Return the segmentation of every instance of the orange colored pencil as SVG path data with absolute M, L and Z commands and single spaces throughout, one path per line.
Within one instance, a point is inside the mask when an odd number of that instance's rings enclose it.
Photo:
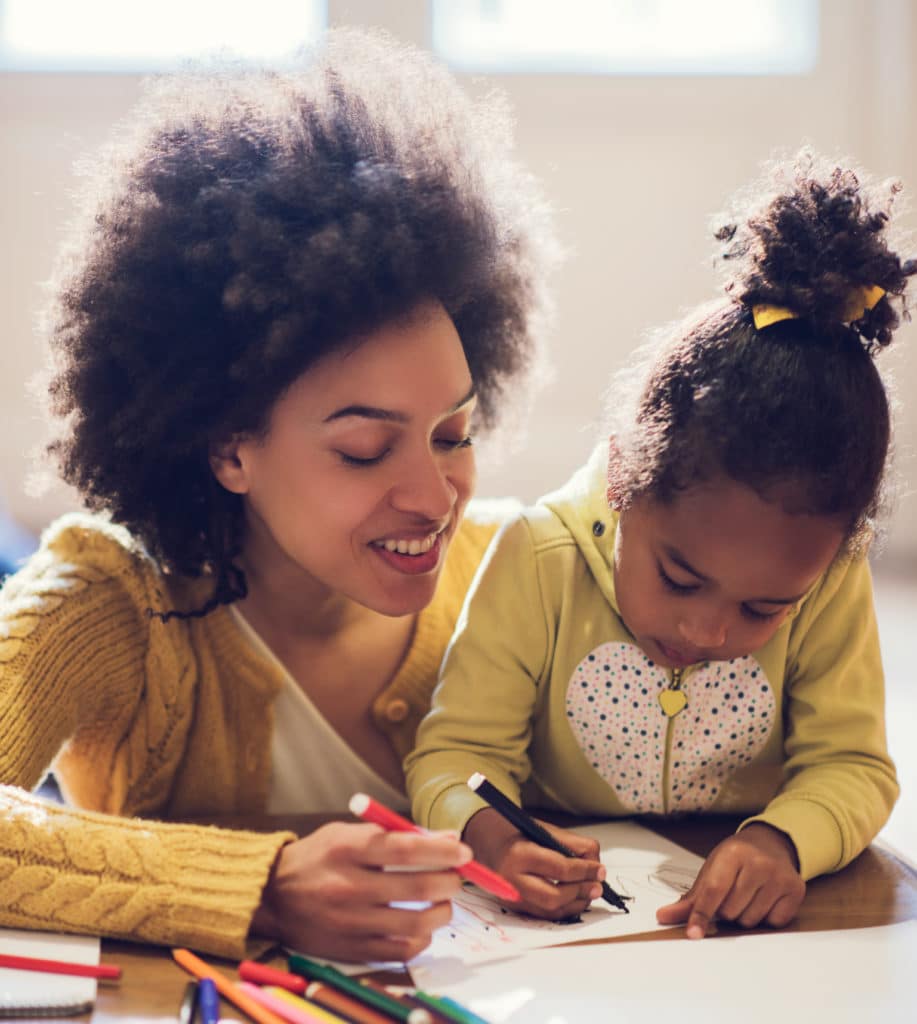
M 259 1024 L 286 1024 L 283 1018 L 260 1005 L 248 995 L 240 990 L 227 977 L 186 949 L 173 949 L 172 954 L 177 963 L 196 978 L 208 978 L 212 980 L 220 994 Z

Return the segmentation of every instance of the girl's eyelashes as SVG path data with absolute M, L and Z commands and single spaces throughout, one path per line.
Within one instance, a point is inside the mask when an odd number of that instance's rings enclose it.
M 700 584 L 684 584 L 676 582 L 666 573 L 661 564 L 657 564 L 657 571 L 662 582 L 673 593 L 684 596 L 694 593 L 700 588 Z M 742 614 L 751 620 L 764 621 L 774 619 L 787 609 L 779 608 L 769 612 L 761 612 L 743 603 L 742 608 Z
M 742 605 L 742 613 L 747 617 L 754 620 L 769 620 L 774 618 L 787 609 L 779 608 L 769 612 L 761 612 L 754 609 L 747 605 Z
M 660 563 L 657 563 L 657 571 L 660 578 L 664 585 L 671 591 L 676 594 L 685 595 L 696 592 L 699 588 L 700 584 L 685 584 L 679 583 L 672 579 L 665 571 Z

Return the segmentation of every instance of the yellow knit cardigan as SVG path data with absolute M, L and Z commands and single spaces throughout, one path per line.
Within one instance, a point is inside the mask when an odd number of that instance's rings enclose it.
M 264 812 L 269 791 L 272 703 L 283 682 L 278 667 L 260 656 L 224 606 L 201 619 L 161 621 L 148 615 L 148 608 L 195 607 L 207 593 L 207 582 L 165 576 L 126 531 L 86 514 L 60 518 L 44 535 L 40 549 L 0 590 L 0 926 L 95 934 L 193 948 L 236 959 L 245 955 L 249 927 L 274 859 L 291 833 L 259 834 L 183 823 L 178 819 Z M 469 515 L 453 541 L 435 599 L 419 617 L 411 647 L 399 672 L 373 706 L 374 719 L 401 757 L 411 749 L 417 725 L 428 706 L 439 665 L 469 583 L 505 508 L 481 505 Z M 30 794 L 53 765 L 68 806 L 49 803 Z

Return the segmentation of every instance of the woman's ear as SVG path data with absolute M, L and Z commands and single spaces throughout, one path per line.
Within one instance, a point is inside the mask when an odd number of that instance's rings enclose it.
M 620 456 L 618 445 L 614 435 L 610 435 L 608 441 L 608 456 L 606 474 L 607 485 L 606 490 L 606 500 L 609 507 L 615 511 L 621 511 L 622 503 L 618 487 L 620 482 L 620 472 L 618 464 Z
M 228 491 L 238 494 L 246 494 L 249 489 L 249 481 L 244 462 L 240 454 L 241 439 L 235 438 L 228 442 L 212 445 L 208 457 L 211 470 L 219 483 Z

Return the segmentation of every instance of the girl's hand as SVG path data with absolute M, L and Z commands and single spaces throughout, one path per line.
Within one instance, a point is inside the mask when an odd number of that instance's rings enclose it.
M 512 909 L 553 920 L 580 915 L 601 893 L 600 881 L 605 878 L 605 868 L 599 861 L 599 847 L 596 841 L 542 822 L 543 827 L 579 856 L 570 858 L 539 846 L 526 839 L 495 810 L 486 807 L 474 815 L 466 826 L 463 837 L 473 850 L 477 859 L 502 875 L 518 889 L 521 898 L 519 902 L 508 904 Z
M 371 824 L 332 823 L 281 849 L 252 922 L 251 933 L 273 938 L 298 951 L 334 959 L 354 961 L 409 961 L 429 944 L 433 931 L 451 920 L 451 900 L 463 882 L 452 868 L 470 860 L 472 851 L 452 834 L 391 833 Z M 430 906 L 419 909 L 391 907 L 394 902 L 421 902 Z M 385 871 L 386 867 L 406 870 Z
M 798 872 L 798 863 L 794 846 L 785 834 L 763 823 L 754 823 L 718 844 L 707 858 L 690 890 L 676 902 L 660 908 L 656 913 L 659 924 L 672 925 L 687 921 L 686 933 L 688 938 L 703 939 L 715 917 L 736 922 L 745 927 L 753 927 L 763 922 L 776 927 L 786 926 L 795 916 L 805 895 L 805 884 Z

